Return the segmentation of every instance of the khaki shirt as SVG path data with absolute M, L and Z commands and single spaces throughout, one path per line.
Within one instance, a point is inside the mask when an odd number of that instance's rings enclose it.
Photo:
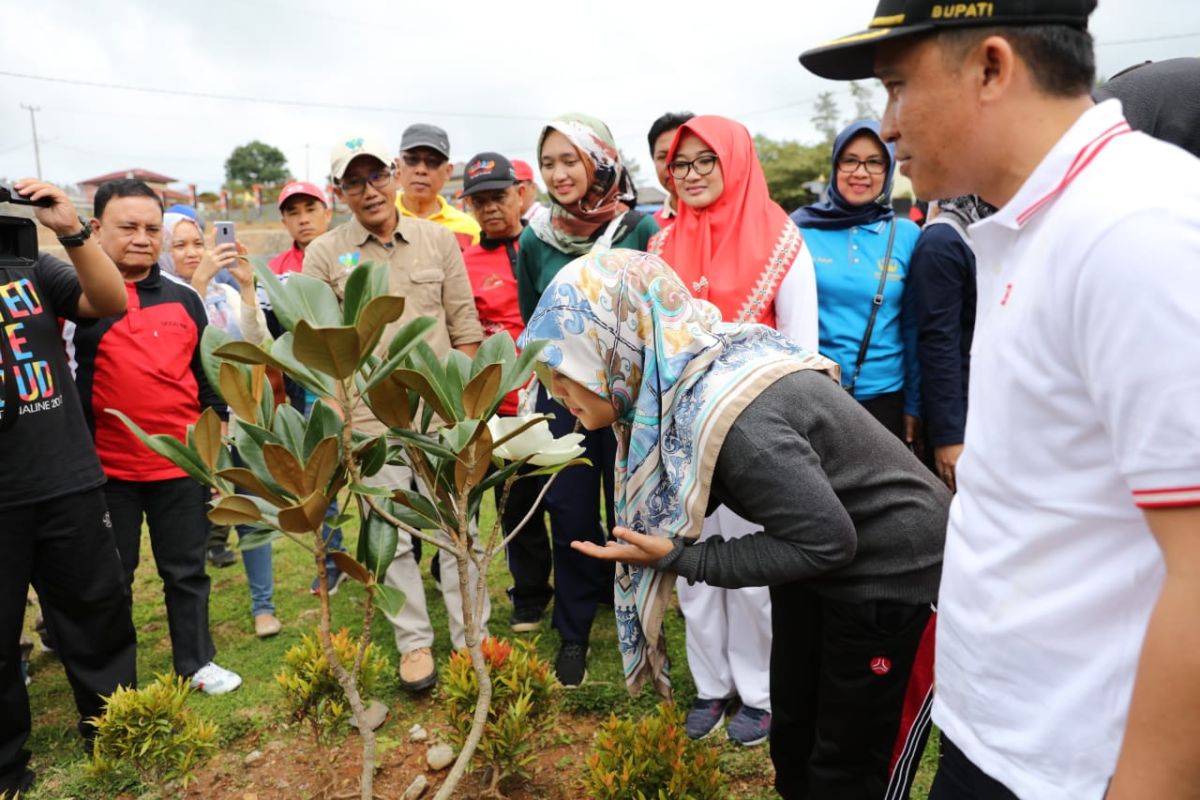
M 377 352 L 385 354 L 389 342 L 401 325 L 418 316 L 432 316 L 438 323 L 426 335 L 426 341 L 439 356 L 444 356 L 452 347 L 482 342 L 484 337 L 477 313 L 471 286 L 456 239 L 450 231 L 439 225 L 422 219 L 399 216 L 397 228 L 389 242 L 381 240 L 366 230 L 355 217 L 315 239 L 304 251 L 303 273 L 323 280 L 332 287 L 340 300 L 349 271 L 360 264 L 386 262 L 389 266 L 389 293 L 406 298 L 403 315 L 386 329 Z M 359 404 L 354 417 L 355 428 L 372 433 L 382 432 L 384 428 L 363 404 Z

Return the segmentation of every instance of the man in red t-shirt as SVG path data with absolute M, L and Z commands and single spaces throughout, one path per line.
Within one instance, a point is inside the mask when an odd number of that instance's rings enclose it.
M 276 276 L 301 271 L 305 249 L 309 243 L 328 230 L 332 219 L 332 213 L 322 189 L 309 182 L 293 181 L 284 186 L 279 195 L 278 202 L 282 222 L 293 240 L 292 247 L 278 254 L 267 263 Z
M 485 151 L 469 160 L 465 169 L 463 192 L 467 205 L 482 228 L 480 241 L 466 250 L 463 257 L 472 287 L 479 318 L 487 336 L 506 330 L 515 340 L 524 329 L 518 302 L 516 271 L 518 240 L 523 230 L 522 207 L 523 198 L 513 164 L 501 154 Z M 535 513 L 522 531 L 508 546 L 508 562 L 515 584 L 509 591 L 513 603 L 512 628 L 515 632 L 535 631 L 553 594 L 549 584 L 552 561 L 543 514 Z M 502 518 L 502 525 L 506 534 L 524 518 L 536 499 L 541 487 L 541 479 L 527 478 L 513 483 Z M 498 412 L 503 415 L 516 415 L 518 393 L 514 391 L 504 399 Z

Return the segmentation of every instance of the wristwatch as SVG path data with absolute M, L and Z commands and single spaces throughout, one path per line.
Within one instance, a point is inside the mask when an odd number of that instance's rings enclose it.
M 93 234 L 90 225 L 82 217 L 78 217 L 82 227 L 78 233 L 71 235 L 57 237 L 60 244 L 66 248 L 73 248 L 82 246 L 85 242 Z

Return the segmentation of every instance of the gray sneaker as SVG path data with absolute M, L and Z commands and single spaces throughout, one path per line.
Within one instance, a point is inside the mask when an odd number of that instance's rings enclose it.
M 744 746 L 754 746 L 765 742 L 769 736 L 771 717 L 771 713 L 766 710 L 743 706 L 730 722 L 727 728 L 727 735 L 730 740 Z
M 732 699 L 715 699 L 697 698 L 687 716 L 686 721 L 686 733 L 692 739 L 703 739 L 715 731 L 725 719 L 725 713 Z

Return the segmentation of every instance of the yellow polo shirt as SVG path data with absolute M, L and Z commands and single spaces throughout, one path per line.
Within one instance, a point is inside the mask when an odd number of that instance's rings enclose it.
M 479 242 L 481 230 L 480 226 L 473 217 L 454 207 L 443 196 L 438 195 L 439 208 L 433 215 L 423 218 L 429 221 L 444 226 L 454 234 L 458 242 L 460 251 L 464 251 Z M 413 218 L 421 218 L 405 207 L 401 200 L 403 192 L 397 194 L 395 203 L 402 216 Z

